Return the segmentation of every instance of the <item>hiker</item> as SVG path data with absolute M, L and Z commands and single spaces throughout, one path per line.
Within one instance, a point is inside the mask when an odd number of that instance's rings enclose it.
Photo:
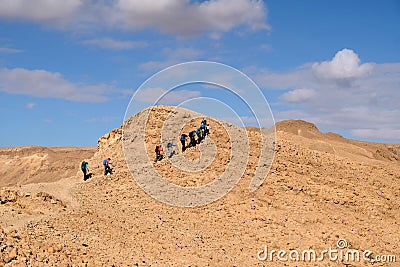
M 187 136 L 186 134 L 182 134 L 180 139 L 182 146 L 182 151 L 183 153 L 186 149 L 186 144 Z
M 197 139 L 197 143 L 200 144 L 202 140 L 202 132 L 201 128 L 198 128 L 196 131 Z
M 201 138 L 204 139 L 206 134 L 206 124 L 203 124 L 203 122 L 200 126 L 201 134 Z M 205 121 L 204 119 L 203 121 Z
M 110 164 L 110 160 L 112 159 L 108 158 L 104 160 L 103 161 L 104 171 L 104 175 L 110 174 L 111 176 L 112 172 L 112 168 L 110 166 L 111 162 Z
M 172 139 L 171 141 L 169 141 L 167 145 L 168 153 L 168 158 L 171 158 L 175 153 L 175 151 L 173 149 L 174 146 L 177 146 L 173 143 Z
M 201 123 L 201 124 L 205 126 L 206 125 L 207 125 L 206 117 L 205 119 L 204 117 Z
M 206 125 L 205 134 L 208 135 L 209 135 L 209 132 L 210 128 L 209 124 Z
M 85 182 L 87 180 L 89 175 L 88 176 L 89 169 L 88 164 L 85 160 L 83 161 L 82 161 L 81 165 L 81 169 L 83 173 L 83 178 Z
M 161 146 L 159 146 L 157 145 L 155 149 L 156 157 L 155 162 L 160 161 L 163 159 L 162 151 L 163 151 Z
M 195 147 L 196 145 L 196 138 L 195 140 L 196 133 L 195 131 L 191 131 L 189 134 L 190 141 L 189 146 L 190 147 Z

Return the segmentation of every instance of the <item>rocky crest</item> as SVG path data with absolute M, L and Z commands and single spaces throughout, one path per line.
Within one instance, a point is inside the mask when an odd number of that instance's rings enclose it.
M 112 132 L 107 133 L 98 139 L 98 143 L 97 141 L 98 146 L 98 150 L 106 149 L 111 145 L 116 142 L 122 140 L 122 128 L 120 127 L 121 128 L 116 128 L 111 131 Z

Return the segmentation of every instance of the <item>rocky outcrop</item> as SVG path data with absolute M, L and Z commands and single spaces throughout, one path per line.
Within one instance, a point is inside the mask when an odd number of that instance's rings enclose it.
M 285 120 L 283 121 L 277 122 L 275 126 L 277 131 L 281 131 L 298 135 L 310 137 L 310 135 L 321 135 L 321 133 L 317 127 L 312 123 L 302 120 Z
M 122 128 L 115 128 L 115 129 L 99 138 L 97 143 L 98 145 L 98 150 L 106 149 L 107 148 L 114 143 L 122 140 Z

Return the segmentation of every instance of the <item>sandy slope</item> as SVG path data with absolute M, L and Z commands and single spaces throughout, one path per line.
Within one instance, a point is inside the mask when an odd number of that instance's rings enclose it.
M 347 140 L 333 133 L 323 134 L 313 125 L 302 121 L 285 121 L 277 124 L 277 136 L 274 161 L 270 173 L 261 187 L 252 193 L 247 189 L 258 161 L 259 131 L 255 129 L 248 129 L 250 149 L 248 162 L 242 178 L 228 195 L 206 206 L 191 208 L 174 207 L 164 204 L 147 195 L 132 178 L 124 160 L 121 129 L 116 129 L 99 139 L 99 149 L 89 162 L 95 177 L 87 182 L 82 182 L 79 175 L 53 183 L 28 185 L 0 191 L 0 219 L 6 226 L 6 233 L 0 233 L 0 267 L 4 263 L 23 266 L 113 266 L 227 266 L 371 266 L 360 262 L 332 262 L 327 259 L 318 263 L 289 262 L 281 263 L 275 258 L 273 263 L 257 259 L 257 252 L 267 245 L 270 250 L 311 249 L 318 251 L 335 247 L 339 238 L 346 239 L 350 249 L 371 250 L 376 254 L 395 254 L 400 262 L 399 210 L 400 194 L 400 146 L 369 143 Z M 204 170 L 208 175 L 178 170 L 165 160 L 153 165 L 159 173 L 174 183 L 184 186 L 196 186 L 208 183 L 211 177 L 217 177 L 224 170 L 232 144 L 222 122 L 209 118 L 213 130 L 205 147 L 217 144 L 212 164 Z M 163 126 L 162 120 L 171 112 L 171 107 L 159 107 L 152 110 L 150 123 L 146 125 L 149 159 L 154 160 L 153 146 L 160 141 L 159 129 Z M 113 176 L 103 177 L 101 160 L 110 155 L 116 171 Z M 198 159 L 202 149 L 193 148 L 181 155 L 190 160 Z M 195 118 L 181 128 L 177 126 L 177 131 L 186 131 L 199 123 Z M 375 263 L 374 266 L 397 266 L 398 263 Z M 55 175 L 49 171 L 49 182 Z
M 61 147 L 54 147 L 50 148 L 37 146 L 35 147 L 26 147 L 4 148 L 0 148 L 0 160 L 3 164 L 0 170 L 0 187 L 11 185 L 19 185 L 35 183 L 50 182 L 75 176 L 77 172 L 77 167 L 84 158 L 91 158 L 95 152 L 96 148 Z

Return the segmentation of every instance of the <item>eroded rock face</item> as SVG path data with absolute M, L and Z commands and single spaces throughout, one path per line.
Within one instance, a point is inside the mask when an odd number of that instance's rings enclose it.
M 122 128 L 115 128 L 110 132 L 104 135 L 100 138 L 98 140 L 98 150 L 106 149 L 108 147 L 114 143 L 118 141 L 122 140 Z

